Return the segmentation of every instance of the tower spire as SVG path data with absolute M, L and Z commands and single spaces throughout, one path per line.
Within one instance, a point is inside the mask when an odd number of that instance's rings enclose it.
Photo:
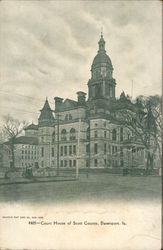
M 105 49 L 105 42 L 103 36 L 103 29 L 101 26 L 101 35 L 100 39 L 98 43 L 99 44 L 99 48 L 98 53 L 105 53 L 106 52 Z

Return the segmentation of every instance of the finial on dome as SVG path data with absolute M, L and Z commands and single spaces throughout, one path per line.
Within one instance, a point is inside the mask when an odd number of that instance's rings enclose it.
M 101 37 L 103 37 L 103 27 L 101 27 Z
M 106 52 L 105 49 L 105 42 L 103 36 L 103 29 L 101 26 L 101 37 L 98 43 L 99 44 L 99 48 L 98 52 L 101 53 L 99 52 L 103 53 L 104 52 L 105 53 Z

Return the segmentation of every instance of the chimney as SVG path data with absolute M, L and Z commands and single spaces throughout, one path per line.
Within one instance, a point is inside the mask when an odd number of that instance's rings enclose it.
M 85 105 L 85 100 L 86 96 L 85 98 L 86 95 L 87 94 L 81 91 L 80 91 L 76 93 L 78 94 L 77 95 L 79 107 L 81 105 Z
M 55 111 L 58 111 L 63 101 L 63 98 L 57 97 L 54 98 L 55 102 Z

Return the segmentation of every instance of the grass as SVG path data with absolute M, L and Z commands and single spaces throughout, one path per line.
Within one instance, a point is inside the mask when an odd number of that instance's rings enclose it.
M 0 202 L 16 202 L 18 201 L 30 203 L 51 203 L 55 204 L 60 203 L 79 202 L 93 202 L 102 201 L 106 202 L 111 200 L 118 201 L 146 201 L 160 201 L 161 193 L 161 177 L 154 177 L 150 176 L 144 177 L 139 176 L 135 177 L 129 176 L 117 176 L 106 174 L 92 174 L 87 178 L 84 174 L 80 176 L 78 181 L 64 182 L 32 183 L 27 185 L 23 184 L 6 185 L 0 187 Z

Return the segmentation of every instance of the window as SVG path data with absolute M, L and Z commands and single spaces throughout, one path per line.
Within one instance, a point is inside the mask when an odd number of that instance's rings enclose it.
M 94 133 L 94 137 L 97 138 L 98 137 L 98 133 L 95 129 Z
M 76 160 L 73 160 L 73 166 L 76 167 Z
M 67 133 L 65 129 L 64 128 L 61 132 L 61 139 L 62 141 L 66 141 L 67 138 L 66 137 Z
M 106 166 L 106 159 L 104 159 L 104 166 Z
M 96 142 L 94 145 L 94 153 L 97 154 L 98 152 L 98 146 Z
M 69 155 L 72 155 L 72 146 L 70 144 L 69 149 Z
M 86 166 L 88 169 L 89 165 L 89 160 L 87 158 L 86 162 Z
M 44 149 L 45 148 L 41 147 L 41 157 L 44 157 Z
M 44 142 L 44 137 L 42 136 L 41 138 L 41 142 Z
M 109 143 L 108 148 L 109 153 L 111 153 L 111 147 Z
M 94 162 L 94 166 L 97 167 L 98 163 L 97 159 L 95 159 Z
M 120 141 L 123 141 L 123 128 L 121 126 L 120 131 Z
M 123 167 L 124 165 L 124 163 L 122 159 L 120 162 L 120 166 Z
M 76 138 L 76 132 L 74 128 L 71 128 L 70 133 L 70 140 L 75 140 Z
M 86 133 L 86 137 L 88 141 L 90 138 L 90 127 L 88 127 Z
M 87 144 L 86 147 L 86 153 L 89 154 L 90 152 L 90 144 Z
M 63 167 L 63 160 L 61 160 L 61 167 Z
M 120 157 L 123 158 L 123 149 L 124 148 L 120 147 Z
M 106 127 L 106 122 L 104 122 L 104 127 Z
M 112 140 L 115 141 L 117 140 L 117 134 L 116 129 L 113 129 L 112 134 Z
M 24 150 L 22 150 L 22 154 L 24 154 Z
M 54 145 L 55 141 L 55 132 L 53 132 L 52 135 L 52 142 Z
M 69 160 L 69 167 L 72 167 L 72 160 Z
M 72 120 L 72 116 L 73 115 L 69 114 L 69 120 Z
M 67 167 L 67 160 L 65 160 L 64 163 L 64 167 Z
M 65 119 L 66 122 L 68 119 L 68 114 L 66 114 Z
M 104 132 L 104 138 L 108 137 L 107 136 L 107 132 L 105 130 Z
M 54 157 L 54 148 L 52 148 L 52 157 Z
M 73 154 L 76 154 L 76 145 L 73 145 Z
M 60 151 L 61 156 L 63 156 L 63 146 L 61 146 Z
M 64 146 L 64 155 L 67 155 L 67 146 Z
M 106 154 L 107 148 L 107 144 L 105 142 L 104 144 L 104 154 Z

